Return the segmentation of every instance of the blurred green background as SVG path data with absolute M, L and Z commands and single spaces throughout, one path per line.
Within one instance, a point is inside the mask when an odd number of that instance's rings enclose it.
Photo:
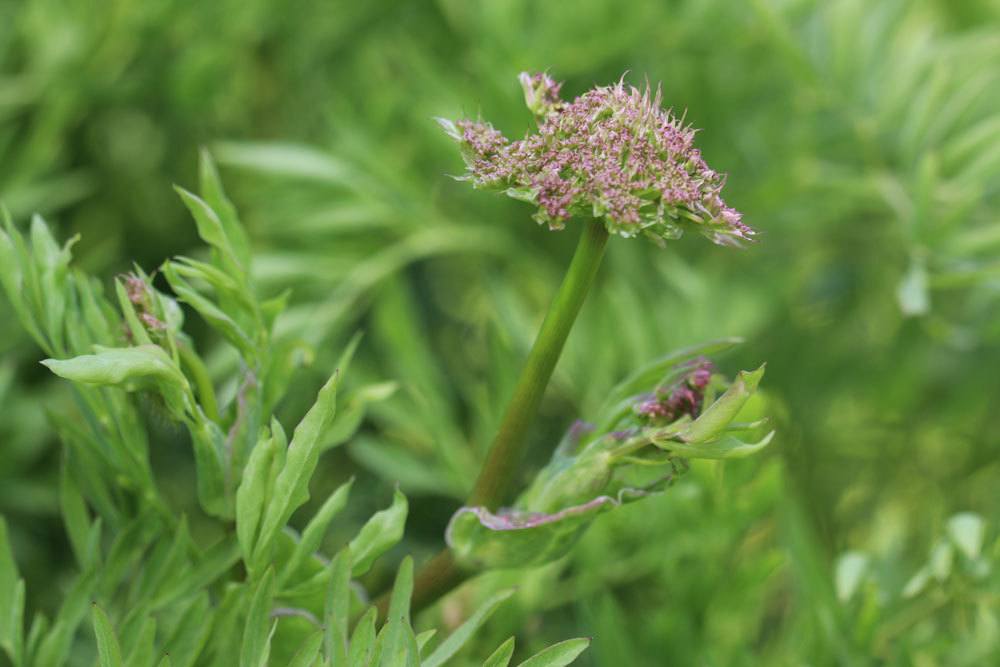
M 429 612 L 449 624 L 461 619 L 484 589 L 516 580 L 521 592 L 480 639 L 485 649 L 515 630 L 525 651 L 574 634 L 596 638 L 579 665 L 1000 665 L 1000 347 L 1000 217 L 1000 1 L 937 1 L 521 0 L 328 1 L 0 0 L 0 198 L 21 225 L 38 211 L 66 238 L 79 233 L 78 262 L 108 280 L 136 262 L 147 270 L 198 245 L 194 228 L 170 184 L 194 184 L 198 147 L 210 148 L 254 241 L 257 283 L 269 294 L 293 287 L 293 308 L 282 324 L 312 345 L 316 356 L 281 410 L 293 424 L 355 330 L 366 332 L 352 384 L 394 380 L 397 392 L 372 404 L 360 436 L 323 462 L 330 485 L 357 473 L 358 521 L 386 501 L 397 481 L 413 502 L 404 548 L 420 558 L 439 548 L 446 520 L 469 488 L 527 348 L 574 244 L 573 232 L 552 233 L 531 223 L 528 207 L 448 179 L 463 168 L 456 149 L 432 118 L 483 115 L 510 136 L 530 128 L 516 77 L 521 70 L 548 70 L 572 96 L 627 75 L 631 83 L 662 82 L 665 102 L 701 129 L 698 141 L 712 167 L 730 173 L 725 196 L 760 233 L 760 242 L 741 252 L 686 238 L 666 248 L 616 240 L 559 368 L 535 433 L 536 469 L 561 432 L 630 369 L 675 347 L 733 334 L 747 342 L 720 364 L 729 373 L 767 361 L 766 388 L 780 436 L 762 457 L 722 464 L 701 463 L 672 491 L 599 520 L 571 557 L 534 573 L 490 574 Z M 67 397 L 0 300 L 0 513 L 7 517 L 29 593 L 29 610 L 56 606 L 72 564 L 58 513 L 59 447 L 45 416 Z M 192 465 L 180 430 L 159 424 L 157 470 L 182 506 L 193 493 Z M 390 562 L 368 583 L 376 589 L 393 571 Z M 221 376 L 229 357 L 219 353 L 214 368 Z

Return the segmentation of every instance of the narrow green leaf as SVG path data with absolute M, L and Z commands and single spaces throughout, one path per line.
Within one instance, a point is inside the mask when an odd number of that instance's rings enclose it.
M 390 599 L 387 621 L 382 647 L 380 665 L 387 667 L 395 667 L 401 664 L 400 658 L 405 654 L 407 647 L 405 628 L 409 628 L 410 620 L 410 604 L 413 588 L 413 558 L 407 555 L 400 565 Z
M 217 213 L 226 236 L 230 242 L 236 257 L 244 268 L 250 268 L 250 245 L 245 232 L 238 218 L 236 210 L 224 192 L 221 180 L 211 155 L 203 148 L 200 152 L 199 167 L 199 183 L 202 196 L 211 209 Z
M 314 667 L 319 656 L 323 641 L 323 632 L 315 632 L 308 637 L 303 643 L 301 647 L 295 654 L 287 667 Z
M 162 658 L 157 667 L 172 667 L 171 659 L 169 654 L 165 654 Z
M 153 379 L 167 383 L 181 390 L 187 390 L 187 382 L 183 375 L 163 349 L 153 345 L 143 345 L 127 348 L 109 348 L 99 347 L 96 354 L 79 356 L 65 360 L 47 359 L 40 362 L 61 377 L 80 383 L 98 385 L 117 385 L 130 381 Z
M 23 654 L 24 581 L 20 579 L 9 540 L 6 522 L 0 516 L 0 646 L 11 658 L 15 665 L 19 663 Z
M 418 634 L 415 638 L 419 649 L 422 653 L 431 640 L 437 635 L 437 628 L 432 628 Z
M 254 590 L 250 605 L 244 630 L 242 647 L 240 657 L 240 667 L 262 667 L 266 665 L 269 654 L 269 633 L 272 623 L 270 619 L 271 605 L 275 591 L 274 570 L 269 567 Z
M 100 667 L 123 667 L 124 665 L 121 649 L 110 622 L 104 611 L 95 604 L 92 611 L 94 628 L 96 633 L 99 658 Z
M 146 617 L 143 621 L 139 631 L 133 641 L 131 650 L 127 651 L 125 663 L 128 667 L 152 667 L 155 660 L 155 647 L 156 621 L 151 617 Z M 127 633 L 123 633 L 125 640 L 122 650 L 127 650 L 128 638 Z
M 90 531 L 90 520 L 86 505 L 71 471 L 67 460 L 64 455 L 60 468 L 60 504 L 62 516 L 73 552 L 79 566 L 84 569 L 87 564 L 86 555 Z
M 422 663 L 422 667 L 438 667 L 443 664 L 458 652 L 461 648 L 504 601 L 510 598 L 515 593 L 512 589 L 499 592 L 490 598 L 467 620 L 458 628 Z
M 375 608 L 371 607 L 357 624 L 350 639 L 348 665 L 352 667 L 366 667 L 371 664 L 371 659 L 374 653 L 376 633 L 375 629 L 377 613 Z
M 338 666 L 347 664 L 348 646 L 348 626 L 350 611 L 350 590 L 351 558 L 349 546 L 339 552 L 330 565 L 330 580 L 324 615 L 325 637 L 325 651 L 332 664 Z
M 242 476 L 236 495 L 236 526 L 239 543 L 245 560 L 250 561 L 256 543 L 257 533 L 265 506 L 266 494 L 273 462 L 277 452 L 277 444 L 273 435 L 259 441 L 252 451 Z
M 299 569 L 318 549 L 332 520 L 346 505 L 353 478 L 337 489 L 324 503 L 307 525 L 303 532 L 300 540 L 284 568 L 279 581 L 279 586 L 284 585 Z
M 515 637 L 510 637 L 497 648 L 484 662 L 482 667 L 508 667 L 513 654 L 515 646 Z
M 408 509 L 406 497 L 397 489 L 394 493 L 394 498 L 390 507 L 375 514 L 369 519 L 349 545 L 353 560 L 352 574 L 355 578 L 368 571 L 376 559 L 399 542 L 403 535 Z
M 268 555 L 278 533 L 285 525 L 295 510 L 309 499 L 308 484 L 318 462 L 320 438 L 334 417 L 339 372 L 335 371 L 319 392 L 316 401 L 297 426 L 287 452 L 284 466 L 276 479 L 273 493 L 265 511 L 254 559 L 257 564 Z
M 521 663 L 519 667 L 564 667 L 572 663 L 589 645 L 591 640 L 587 638 L 578 638 L 561 642 L 544 649 L 527 660 Z
M 223 267 L 235 275 L 240 276 L 242 281 L 245 271 L 232 244 L 227 236 L 225 228 L 219 216 L 204 200 L 183 188 L 175 187 L 182 200 L 191 213 L 196 223 L 199 236 L 219 253 Z

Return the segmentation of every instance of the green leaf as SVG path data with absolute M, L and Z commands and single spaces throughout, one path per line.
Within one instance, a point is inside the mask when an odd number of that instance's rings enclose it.
M 688 458 L 695 459 L 718 459 L 743 458 L 751 455 L 765 448 L 772 440 L 776 432 L 772 431 L 756 443 L 746 443 L 731 435 L 727 435 L 712 441 L 691 444 L 675 440 L 653 441 L 657 446 Z
M 970 560 L 978 557 L 981 551 L 985 532 L 985 523 L 980 515 L 966 512 L 954 515 L 947 521 L 947 532 L 955 546 Z
M 90 531 L 90 520 L 86 505 L 71 471 L 66 457 L 64 456 L 60 469 L 60 505 L 62 516 L 73 552 L 78 564 L 82 569 L 87 566 L 86 556 Z
M 202 199 L 181 187 L 175 187 L 182 200 L 191 213 L 196 223 L 199 236 L 215 250 L 219 255 L 221 267 L 233 275 L 240 277 L 241 283 L 245 278 L 245 268 L 240 262 L 238 254 L 228 236 L 224 225 L 218 214 Z
M 348 626 L 350 611 L 350 591 L 351 559 L 349 547 L 346 547 L 339 552 L 329 566 L 330 572 L 329 590 L 327 596 L 324 615 L 325 637 L 325 652 L 334 665 L 346 665 L 348 650 Z
M 482 667 L 508 667 L 515 648 L 515 637 L 512 636 L 502 643 L 484 662 Z
M 555 513 L 529 512 L 514 510 L 492 513 L 482 507 L 464 507 L 459 509 L 449 522 L 445 537 L 457 560 L 467 566 L 477 568 L 513 568 L 540 565 L 564 556 L 576 542 L 582 533 L 599 514 L 622 504 L 642 497 L 647 494 L 632 490 L 623 490 L 617 499 L 609 496 L 599 496 L 588 502 L 565 508 Z
M 210 153 L 203 148 L 200 152 L 199 167 L 199 182 L 201 194 L 208 206 L 217 213 L 226 236 L 233 250 L 234 255 L 243 267 L 249 268 L 251 262 L 250 245 L 245 232 L 238 218 L 236 210 L 225 193 L 218 172 Z
M 22 659 L 24 643 L 23 630 L 24 598 L 25 593 L 23 580 L 20 579 L 9 540 L 6 522 L 0 516 L 0 647 L 8 654 L 15 665 L 20 665 Z
M 274 624 L 270 618 L 271 606 L 275 591 L 274 570 L 270 567 L 254 589 L 243 634 L 243 641 L 240 656 L 240 667 L 264 667 L 267 663 L 270 650 L 270 637 Z
M 79 356 L 65 360 L 47 359 L 40 362 L 61 377 L 77 382 L 101 386 L 106 385 L 119 385 L 127 382 L 151 379 L 181 391 L 188 391 L 187 380 L 163 349 L 154 345 L 143 345 L 127 348 L 107 348 L 98 346 L 96 354 Z
M 315 632 L 308 637 L 302 644 L 301 648 L 296 652 L 288 667 L 314 667 L 319 656 L 323 641 L 323 632 Z M 333 663 L 336 664 L 344 664 L 342 663 Z
M 172 667 L 171 659 L 169 654 L 163 656 L 157 667 Z
M 375 629 L 377 613 L 376 608 L 370 607 L 355 628 L 350 640 L 348 664 L 352 667 L 368 667 L 374 654 L 376 633 Z
M 100 667 L 123 667 L 124 665 L 120 646 L 110 622 L 104 611 L 95 604 L 93 608 L 93 622 L 96 635 L 99 658 Z
M 835 586 L 838 599 L 845 603 L 853 597 L 868 570 L 869 560 L 865 554 L 853 551 L 849 551 L 843 554 L 837 561 L 835 573 Z
M 422 652 L 430 641 L 437 633 L 437 628 L 431 628 L 416 635 L 415 639 L 419 649 Z
M 578 638 L 561 642 L 547 648 L 521 663 L 519 667 L 564 667 L 572 663 L 589 645 L 591 640 L 587 638 Z
M 499 592 L 490 598 L 466 621 L 457 629 L 429 656 L 422 662 L 422 667 L 438 667 L 443 664 L 459 651 L 462 646 L 468 641 L 485 621 L 490 617 L 500 604 L 512 596 L 514 592 L 513 589 Z
M 350 489 L 353 484 L 353 478 L 339 487 L 324 503 L 307 525 L 291 556 L 285 565 L 278 585 L 284 585 L 299 569 L 318 549 L 332 520 L 346 505 Z
M 349 545 L 353 561 L 352 576 L 357 577 L 368 571 L 376 559 L 399 542 L 403 535 L 408 509 L 406 497 L 397 488 L 390 507 L 376 513 L 369 519 Z
M 699 444 L 717 439 L 738 414 L 750 397 L 755 391 L 764 373 L 765 367 L 764 364 L 753 372 L 741 371 L 736 379 L 722 396 L 714 402 L 678 436 L 683 442 Z
M 245 560 L 249 562 L 253 553 L 256 542 L 258 528 L 263 515 L 267 493 L 274 462 L 278 454 L 278 443 L 273 435 L 260 440 L 252 451 L 243 473 L 236 495 L 236 524 L 238 540 Z
M 151 617 L 145 617 L 139 631 L 132 641 L 132 648 L 128 651 L 128 633 L 122 633 L 126 640 L 123 646 L 123 651 L 127 651 L 125 663 L 130 667 L 153 666 L 155 658 L 155 647 L 156 621 Z
M 294 511 L 309 499 L 308 484 L 317 464 L 322 436 L 334 416 L 339 371 L 335 371 L 319 392 L 316 401 L 296 428 L 287 452 L 284 466 L 276 479 L 273 495 L 265 509 L 260 535 L 253 557 L 258 565 L 270 552 L 271 547 L 279 531 L 283 528 Z
M 406 635 L 405 630 L 409 628 L 410 620 L 410 604 L 413 588 L 413 558 L 407 555 L 400 565 L 390 599 L 385 631 L 382 637 L 381 658 L 379 664 L 385 667 L 395 667 L 402 664 L 401 656 L 405 655 L 407 648 Z

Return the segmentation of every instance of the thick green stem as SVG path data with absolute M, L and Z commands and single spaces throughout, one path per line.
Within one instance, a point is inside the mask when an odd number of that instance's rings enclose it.
M 467 504 L 471 506 L 484 506 L 494 511 L 506 500 L 527 444 L 527 433 L 538 412 L 541 401 L 569 333 L 598 271 L 609 235 L 600 222 L 584 222 L 584 229 L 569 268 L 544 320 L 516 386 L 514 392 Z
M 501 423 L 467 504 L 471 506 L 483 506 L 495 511 L 511 493 L 515 475 L 523 457 L 527 442 L 527 433 L 538 412 L 539 406 L 567 338 L 598 271 L 608 238 L 608 233 L 601 222 L 587 222 L 567 272 L 545 318 L 527 359 Z M 459 566 L 449 550 L 445 549 L 424 565 L 416 575 L 412 603 L 413 611 L 424 608 L 460 584 L 472 574 Z M 376 603 L 383 618 L 388 605 L 388 595 L 383 595 Z

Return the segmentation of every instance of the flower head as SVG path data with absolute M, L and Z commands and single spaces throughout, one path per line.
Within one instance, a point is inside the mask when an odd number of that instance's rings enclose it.
M 662 107 L 660 91 L 640 90 L 621 81 L 614 85 L 595 88 L 567 103 L 559 97 L 560 85 L 545 74 L 523 74 L 520 78 L 527 105 L 538 121 L 538 132 L 512 142 L 487 122 L 465 120 L 440 122 L 461 146 L 468 170 L 465 177 L 477 187 L 499 190 L 539 206 L 534 218 L 552 229 L 560 229 L 573 215 L 588 214 L 603 222 L 609 231 L 627 237 L 643 235 L 659 243 L 679 237 L 686 225 L 695 227 L 716 243 L 733 245 L 753 239 L 754 231 L 741 221 L 741 214 L 726 205 L 720 195 L 726 177 L 708 167 L 694 143 L 695 131 Z

